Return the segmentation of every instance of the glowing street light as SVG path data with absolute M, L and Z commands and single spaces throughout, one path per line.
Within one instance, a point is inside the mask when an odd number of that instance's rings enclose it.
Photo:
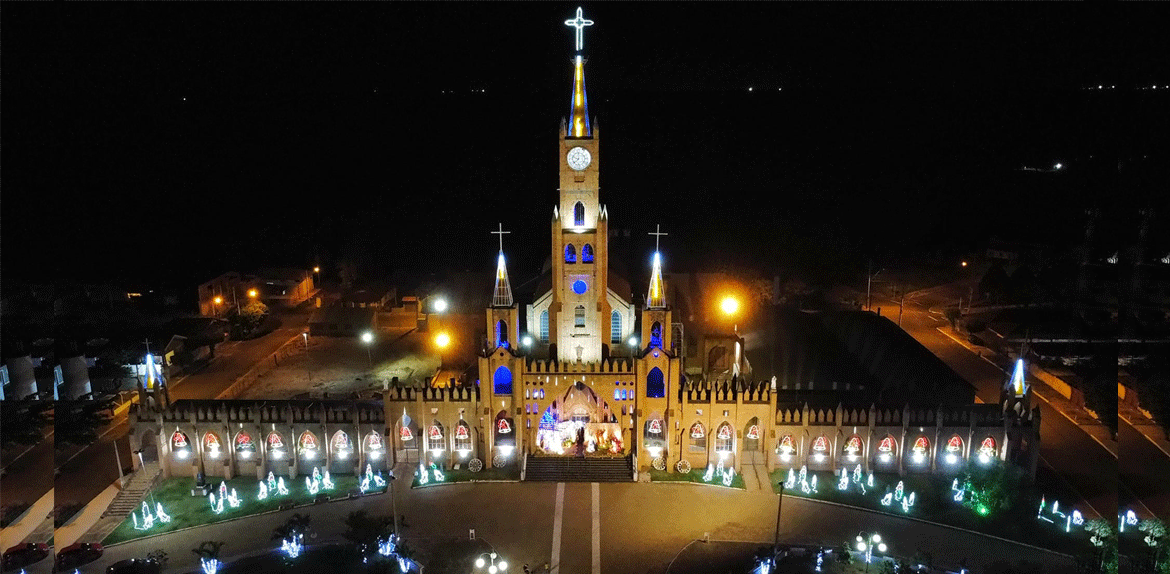
M 638 341 L 637 337 L 635 337 L 631 336 L 628 341 L 629 346 L 636 348 L 638 347 Z
M 524 347 L 531 347 L 533 343 L 533 338 L 529 335 L 525 335 L 522 339 L 522 343 Z
M 968 262 L 964 260 L 964 261 L 961 262 L 961 267 L 966 267 L 968 266 Z
M 502 558 L 493 550 L 492 552 L 480 554 L 475 561 L 476 569 L 483 569 L 487 564 L 487 572 L 490 574 L 497 574 L 506 571 L 508 566 L 507 562 Z M 484 559 L 485 556 L 489 557 L 490 562 Z
M 448 308 L 448 303 L 445 299 L 440 297 L 435 299 L 432 303 L 432 310 L 436 313 L 444 313 Z
M 885 553 L 887 549 L 886 543 L 882 542 L 881 534 L 860 532 L 856 538 L 856 551 L 865 553 L 866 563 L 866 573 L 872 559 L 872 555 L 875 548 L 878 552 Z
M 249 297 L 255 299 L 258 295 L 258 290 L 254 288 L 250 289 L 249 288 L 248 295 Z
M 451 337 L 445 332 L 440 332 L 435 337 L 434 342 L 439 351 L 439 368 L 441 368 L 443 360 L 442 355 L 442 351 L 450 345 L 451 341 Z
M 372 362 L 371 345 L 374 339 L 372 332 L 366 330 L 361 336 L 362 342 L 366 344 L 368 360 L 369 360 L 369 365 L 372 369 Z
M 734 296 L 727 296 L 720 302 L 721 309 L 725 315 L 731 316 L 737 313 L 739 309 L 739 302 Z

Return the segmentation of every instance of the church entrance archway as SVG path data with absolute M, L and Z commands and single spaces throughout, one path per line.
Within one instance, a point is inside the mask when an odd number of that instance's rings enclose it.
M 758 417 L 753 417 L 748 422 L 744 429 L 742 450 L 746 453 L 762 452 L 762 430 L 759 424 Z
M 141 437 L 139 449 L 140 462 L 145 463 L 156 463 L 159 459 L 159 445 L 156 431 L 148 430 Z
M 538 427 L 536 443 L 541 453 L 556 455 L 577 455 L 579 450 L 586 455 L 621 455 L 626 453 L 620 426 L 608 403 L 582 382 L 578 381 L 572 385 L 542 413 Z

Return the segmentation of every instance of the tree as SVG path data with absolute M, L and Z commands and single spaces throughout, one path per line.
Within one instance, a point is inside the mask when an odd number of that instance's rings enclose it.
M 963 484 L 966 491 L 962 504 L 982 516 L 987 516 L 995 512 L 1010 508 L 1018 493 L 1021 475 L 1016 467 L 1006 465 L 1001 461 L 996 460 L 989 468 L 972 462 L 968 464 L 963 480 Z
M 262 326 L 268 315 L 268 307 L 260 301 L 253 300 L 242 306 L 238 311 L 234 310 L 229 313 L 228 319 L 234 335 L 240 338 L 245 338 L 249 337 Z
M 282 525 L 274 529 L 273 540 L 288 540 L 297 535 L 303 535 L 309 530 L 311 523 L 311 515 L 297 513 L 292 516 Z
M 38 443 L 46 437 L 45 429 L 54 423 L 51 414 L 54 404 L 49 401 L 40 401 L 6 400 L 0 402 L 0 442 L 5 450 L 19 445 L 30 446 Z
M 111 422 L 114 408 L 112 399 L 104 400 L 83 400 L 57 401 L 54 410 L 55 441 L 58 449 L 68 445 L 86 446 L 96 442 L 101 430 Z
M 344 538 L 355 545 L 359 553 L 363 554 L 378 547 L 379 542 L 386 540 L 392 533 L 392 519 L 388 517 L 371 516 L 364 510 L 358 510 L 349 513 L 344 522 L 348 529 L 342 534 Z
M 852 554 L 852 548 L 846 543 L 836 550 L 836 557 L 838 562 L 842 564 L 847 564 L 851 563 L 853 559 Z
M 199 556 L 201 565 L 205 573 L 211 573 L 217 571 L 219 563 L 219 558 L 222 546 L 226 543 L 220 541 L 204 541 L 196 548 L 192 549 L 192 552 Z
M 1112 521 L 1099 518 L 1089 520 L 1085 524 L 1085 530 L 1092 534 L 1091 541 L 1099 550 L 1097 560 L 1100 571 L 1109 574 L 1116 574 L 1118 570 L 1117 533 Z

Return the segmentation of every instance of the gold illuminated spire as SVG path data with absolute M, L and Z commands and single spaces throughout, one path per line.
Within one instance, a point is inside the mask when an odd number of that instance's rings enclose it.
M 655 309 L 662 309 L 666 307 L 665 295 L 661 269 L 661 260 L 660 255 L 657 251 L 654 253 L 652 275 L 649 288 L 648 299 L 648 308 Z
M 592 136 L 588 113 L 584 77 L 584 58 L 579 53 L 574 60 L 575 65 L 571 120 L 569 136 L 579 138 Z
M 505 260 L 502 250 L 502 239 L 504 234 L 511 233 L 502 229 L 502 223 L 498 225 L 498 230 L 490 233 L 499 235 L 500 247 L 497 268 L 495 286 L 492 305 L 494 307 L 511 307 L 514 301 L 506 269 Z

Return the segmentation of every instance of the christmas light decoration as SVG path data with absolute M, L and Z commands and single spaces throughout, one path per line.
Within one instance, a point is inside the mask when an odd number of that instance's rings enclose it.
M 837 486 L 840 491 L 844 491 L 847 490 L 849 483 L 849 478 L 847 470 L 843 468 L 841 471 L 841 475 Z
M 903 499 L 904 493 L 904 485 L 902 481 L 899 481 L 895 488 L 894 495 L 894 500 L 899 501 Z
M 696 422 L 691 428 L 690 436 L 694 439 L 704 438 L 706 436 L 704 427 L 701 422 Z
M 298 558 L 303 549 L 303 534 L 297 533 L 282 541 L 282 551 L 291 559 Z
M 1074 510 L 1071 517 L 1073 524 L 1080 525 L 1084 524 L 1084 519 L 1082 513 L 1078 510 Z
M 400 427 L 400 439 L 405 442 L 413 440 L 413 434 L 409 426 L 404 425 Z
M 783 458 L 790 456 L 795 452 L 795 449 L 792 435 L 787 434 L 782 437 L 778 447 L 779 452 Z
M 1037 518 L 1040 518 L 1046 504 L 1044 495 L 1042 497 L 1037 513 Z
M 164 510 L 160 502 L 156 502 L 156 512 L 155 516 L 158 521 L 162 523 L 169 523 L 172 519 Z
M 796 484 L 795 472 L 791 467 L 788 471 L 788 475 L 787 480 L 785 483 L 785 489 L 793 489 Z
M 879 459 L 884 462 L 888 461 L 891 459 L 894 446 L 894 441 L 892 437 L 886 435 L 880 442 L 878 447 L 879 455 Z
M 142 520 L 140 524 L 137 514 L 131 513 L 132 518 L 135 530 L 147 530 L 153 527 L 155 518 L 150 512 L 147 502 L 143 501 L 141 510 Z
M 289 495 L 289 491 L 286 486 L 284 480 L 284 476 L 278 478 L 277 485 L 277 491 L 280 496 Z
M 322 482 L 322 488 L 326 490 L 331 490 L 336 486 L 331 479 L 330 472 L 326 470 L 323 477 Z
M 714 465 L 710 464 L 709 465 L 706 472 L 703 476 L 703 482 L 710 482 L 714 475 Z
M 862 471 L 861 466 L 859 463 L 855 468 L 852 475 L 852 480 L 854 483 L 861 484 L 862 480 Z
M 200 558 L 201 567 L 204 574 L 217 574 L 220 563 L 217 559 L 211 558 Z
M 929 442 L 925 436 L 920 436 L 915 442 L 912 448 L 912 457 L 914 461 L 920 463 L 925 460 L 926 454 L 929 449 Z
M 421 462 L 417 471 L 419 483 L 421 485 L 426 485 L 429 481 L 429 475 L 426 470 L 423 464 Z
M 746 434 L 746 438 L 750 440 L 758 440 L 760 436 L 760 429 L 758 425 L 753 425 L 749 426 L 748 432 Z
M 887 492 L 879 502 L 884 506 L 888 506 L 892 503 L 893 495 L 892 493 Z
M 723 482 L 725 486 L 731 486 L 734 476 L 734 468 L 728 468 L 726 473 L 724 473 L 723 478 Z
M 868 474 L 867 485 L 871 488 L 875 487 L 874 486 L 874 475 L 872 471 Z
M 242 501 L 239 497 L 235 488 L 233 488 L 229 496 L 227 497 L 230 507 L 235 508 L 240 507 Z
M 445 475 L 440 471 L 442 470 L 436 466 L 433 462 L 431 468 L 434 479 L 437 482 L 441 482 L 445 480 Z
M 813 474 L 810 484 L 810 489 L 812 493 L 817 493 L 817 476 Z
M 268 489 L 267 484 L 263 481 L 259 481 L 259 485 L 257 497 L 257 501 L 264 500 L 268 497 Z
M 219 514 L 223 512 L 223 498 L 217 499 L 214 493 L 209 493 L 208 496 L 211 509 L 215 514 Z
M 311 479 L 307 476 L 305 479 L 307 489 L 311 495 L 315 495 L 319 492 L 320 486 L 320 481 L 317 479 Z

